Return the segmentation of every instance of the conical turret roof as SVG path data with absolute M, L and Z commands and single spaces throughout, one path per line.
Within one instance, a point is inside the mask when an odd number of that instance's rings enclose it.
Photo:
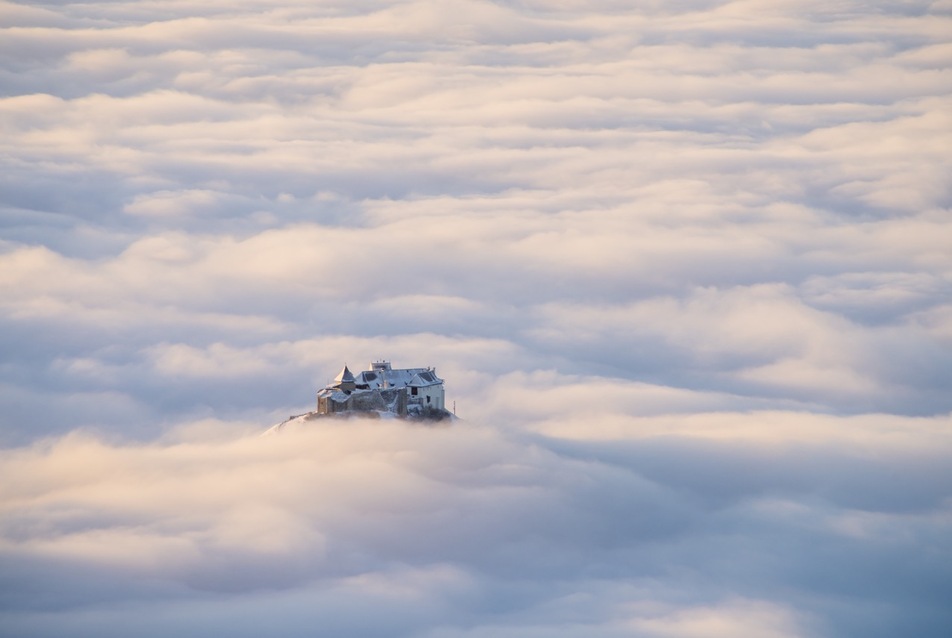
M 353 383 L 355 379 L 349 368 L 345 365 L 339 374 L 334 379 L 336 383 Z

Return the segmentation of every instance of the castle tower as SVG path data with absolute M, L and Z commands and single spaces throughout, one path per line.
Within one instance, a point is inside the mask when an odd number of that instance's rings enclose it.
M 334 380 L 335 386 L 346 393 L 353 392 L 356 388 L 356 383 L 353 375 L 346 365 L 345 365 L 341 371 Z

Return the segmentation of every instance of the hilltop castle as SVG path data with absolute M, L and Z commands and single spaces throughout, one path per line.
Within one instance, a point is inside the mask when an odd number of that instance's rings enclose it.
M 334 415 L 352 413 L 389 413 L 399 417 L 412 417 L 441 419 L 451 415 L 445 408 L 444 381 L 437 376 L 434 368 L 418 368 L 394 369 L 389 361 L 376 361 L 371 364 L 370 368 L 355 375 L 345 365 L 334 381 L 317 392 L 317 415 Z

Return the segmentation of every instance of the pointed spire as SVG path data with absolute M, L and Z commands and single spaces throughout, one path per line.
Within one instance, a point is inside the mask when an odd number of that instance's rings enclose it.
M 346 364 L 345 365 L 339 374 L 335 377 L 334 381 L 339 384 L 344 383 L 354 383 L 355 379 L 353 375 L 349 369 Z

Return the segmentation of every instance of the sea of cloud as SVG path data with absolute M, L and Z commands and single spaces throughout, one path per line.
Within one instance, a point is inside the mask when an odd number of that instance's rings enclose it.
M 327 421 L 288 425 L 277 434 L 236 436 L 221 422 L 194 423 L 147 444 L 116 444 L 81 432 L 2 452 L 0 464 L 7 479 L 1 487 L 2 635 L 59 636 L 275 635 L 420 636 L 887 636 L 914 630 L 917 636 L 942 636 L 949 626 L 952 442 L 950 417 L 832 416 L 785 412 L 722 411 L 648 416 L 572 413 L 542 418 L 513 414 L 511 427 L 460 422 L 437 428 L 391 421 Z
M 0 636 L 229 635 L 468 636 L 947 636 L 952 620 L 952 185 L 952 2 L 941 0 L 414 1 L 0 2 Z M 436 367 L 461 420 L 439 429 L 382 421 L 312 424 L 261 438 L 266 427 L 312 408 L 314 393 L 346 363 L 356 370 L 376 358 Z

